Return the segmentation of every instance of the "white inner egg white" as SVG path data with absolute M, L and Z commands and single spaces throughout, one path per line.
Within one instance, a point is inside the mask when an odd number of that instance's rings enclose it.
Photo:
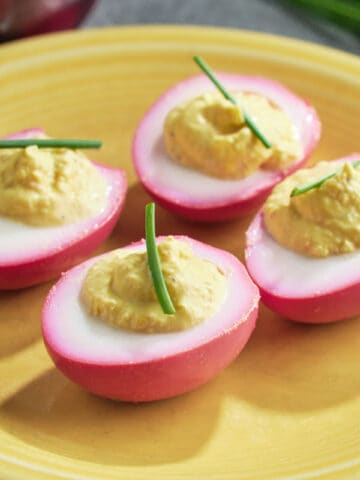
M 165 119 L 169 111 L 180 103 L 208 91 L 214 91 L 214 87 L 206 77 L 200 76 L 180 83 L 175 87 L 169 90 L 147 113 L 137 133 L 138 139 L 135 143 L 135 158 L 138 170 L 143 181 L 151 189 L 179 203 L 197 205 L 211 201 L 220 204 L 233 200 L 240 200 L 273 184 L 281 178 L 278 171 L 272 171 L 260 170 L 245 179 L 237 180 L 224 180 L 215 178 L 181 165 L 171 159 L 166 151 L 163 139 L 163 128 Z M 236 75 L 219 74 L 219 77 L 229 90 L 253 92 L 265 95 L 282 108 L 292 121 L 295 136 L 299 141 L 305 151 L 312 140 L 311 125 L 314 119 L 306 104 L 279 85 L 252 77 L 240 77 Z
M 95 215 L 80 221 L 66 225 L 53 226 L 49 227 L 33 226 L 0 216 L 0 265 L 5 265 L 22 262 L 29 260 L 35 260 L 36 258 L 45 256 L 50 253 L 62 250 L 67 245 L 90 233 L 94 225 L 94 221 L 98 219 L 99 223 L 109 206 L 111 193 L 113 188 L 109 182 L 106 191 L 105 206 L 101 206 Z
M 353 284 L 360 281 L 360 251 L 348 254 L 336 255 L 324 258 L 307 257 L 294 252 L 279 244 L 272 237 L 262 224 L 261 235 L 255 242 L 247 259 L 247 264 L 251 273 L 257 284 L 266 290 L 285 297 L 298 297 L 318 295 L 333 291 Z
M 225 272 L 227 279 L 227 293 L 218 311 L 211 317 L 200 324 L 185 331 L 168 333 L 145 333 L 133 332 L 111 326 L 87 313 L 80 300 L 80 294 L 82 283 L 88 269 L 97 259 L 92 259 L 70 271 L 56 287 L 43 319 L 45 337 L 55 351 L 62 355 L 77 361 L 106 364 L 113 364 L 114 362 L 129 363 L 158 359 L 187 350 L 206 342 L 221 333 L 227 332 L 243 319 L 252 308 L 254 300 L 254 290 L 252 284 L 248 281 L 244 281 L 244 273 L 233 265 L 234 260 L 230 260 L 230 255 L 201 251 L 201 257 L 214 262 Z M 131 247 L 131 252 L 145 250 L 143 246 Z
M 184 201 L 191 197 L 191 204 L 201 203 L 205 199 L 211 198 L 214 201 L 220 201 L 230 197 L 245 198 L 260 189 L 273 185 L 278 175 L 277 173 L 263 170 L 259 170 L 252 175 L 244 179 L 238 180 L 224 180 L 215 178 L 182 165 L 171 159 L 168 155 L 162 137 L 152 149 L 152 156 L 154 160 L 149 166 L 148 175 L 149 180 L 155 183 L 163 190 L 169 190 L 172 194 L 177 196 L 179 200 Z

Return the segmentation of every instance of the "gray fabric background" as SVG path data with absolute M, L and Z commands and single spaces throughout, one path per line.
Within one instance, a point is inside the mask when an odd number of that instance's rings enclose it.
M 210 25 L 254 30 L 293 37 L 319 43 L 344 50 L 351 53 L 360 54 L 360 39 L 354 35 L 345 31 L 329 22 L 307 14 L 287 2 L 280 0 L 99 0 L 83 24 L 82 28 L 117 25 L 164 23 Z

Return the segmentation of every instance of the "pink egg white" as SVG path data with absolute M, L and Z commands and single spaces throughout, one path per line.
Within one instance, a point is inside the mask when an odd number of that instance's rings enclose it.
M 87 390 L 101 396 L 132 402 L 143 402 L 169 398 L 189 391 L 206 383 L 234 360 L 247 343 L 255 326 L 258 311 L 259 293 L 240 261 L 229 253 L 184 236 L 176 237 L 188 243 L 196 255 L 213 263 L 226 275 L 227 289 L 224 301 L 216 313 L 202 323 L 185 331 L 166 333 L 140 333 L 112 327 L 88 315 L 79 300 L 82 282 L 88 269 L 99 257 L 91 259 L 67 272 L 51 290 L 46 300 L 42 314 L 42 327 L 44 340 L 49 353 L 56 365 L 67 377 Z M 125 247 L 130 252 L 146 250 L 144 240 Z M 157 242 L 161 241 L 163 237 L 158 237 Z
M 16 289 L 31 286 L 52 279 L 64 271 L 88 257 L 110 234 L 121 212 L 125 198 L 127 187 L 126 177 L 124 171 L 105 166 L 92 162 L 107 184 L 105 207 L 91 217 L 71 224 L 51 227 L 35 227 L 20 223 L 0 216 L 0 289 Z M 6 137 L 10 139 L 32 138 L 45 132 L 41 129 L 36 128 L 25 130 Z
M 258 285 L 263 302 L 272 310 L 289 319 L 305 323 L 322 323 L 338 321 L 360 314 L 360 251 L 323 258 L 307 257 L 292 251 L 281 245 L 268 233 L 264 223 L 263 212 L 259 211 L 246 233 L 246 241 L 245 258 L 248 271 L 254 282 Z M 360 154 L 352 154 L 346 157 L 334 161 L 334 169 L 336 164 L 355 160 L 360 158 Z
M 286 169 L 275 171 L 261 169 L 249 177 L 239 180 L 227 180 L 217 179 L 181 165 L 169 158 L 164 145 L 163 132 L 164 121 L 169 111 L 182 102 L 206 92 L 214 90 L 214 86 L 206 76 L 198 75 L 182 81 L 165 92 L 150 108 L 145 114 L 137 128 L 133 141 L 132 152 L 134 167 L 141 182 L 150 195 L 160 204 L 177 214 L 192 220 L 209 222 L 225 220 L 249 213 L 261 205 L 275 185 L 292 172 L 304 164 L 317 144 L 320 137 L 321 127 L 320 121 L 314 108 L 305 100 L 297 96 L 278 82 L 265 78 L 222 73 L 217 73 L 217 77 L 229 91 L 242 91 L 259 93 L 265 96 L 280 107 L 290 117 L 303 151 L 297 160 Z

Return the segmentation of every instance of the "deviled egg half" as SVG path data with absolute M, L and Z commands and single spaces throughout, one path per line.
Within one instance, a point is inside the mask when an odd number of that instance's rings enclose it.
M 88 160 L 80 151 L 66 148 L 40 148 L 34 144 L 23 148 L 0 148 L 0 289 L 13 289 L 27 287 L 51 279 L 85 258 L 102 243 L 112 230 L 121 211 L 126 192 L 126 177 L 122 170 L 110 168 Z M 47 139 L 43 129 L 28 129 L 6 137 L 10 140 L 29 139 Z
M 304 164 L 319 140 L 321 127 L 316 111 L 307 101 L 299 97 L 277 82 L 266 78 L 223 73 L 217 73 L 216 78 L 226 88 L 233 103 L 216 90 L 210 80 L 204 75 L 199 75 L 183 80 L 162 94 L 144 115 L 136 131 L 133 141 L 133 163 L 139 178 L 146 190 L 161 204 L 179 215 L 198 221 L 217 221 L 232 218 L 249 212 L 262 204 L 276 183 Z M 249 128 L 249 117 L 267 140 L 263 142 L 254 133 L 254 129 Z
M 259 293 L 242 264 L 229 253 L 184 236 L 154 238 L 153 244 L 159 255 L 164 282 L 172 303 L 172 310 L 165 311 L 159 303 L 150 265 L 147 247 L 145 240 L 91 259 L 65 273 L 48 295 L 42 312 L 42 327 L 45 344 L 57 367 L 70 379 L 89 391 L 104 397 L 134 402 L 142 402 L 163 399 L 187 392 L 207 382 L 233 361 L 246 344 L 255 326 L 258 311 Z
M 297 171 L 275 187 L 262 209 L 254 219 L 246 234 L 246 246 L 245 255 L 247 268 L 253 280 L 259 287 L 263 302 L 274 311 L 292 320 L 308 323 L 321 323 L 342 320 L 360 314 L 360 154 L 354 154 L 329 162 L 322 162 L 311 168 Z

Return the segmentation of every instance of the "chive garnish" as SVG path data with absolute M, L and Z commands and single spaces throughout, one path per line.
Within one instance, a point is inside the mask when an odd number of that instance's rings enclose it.
M 329 179 L 334 177 L 339 171 L 340 170 L 338 170 L 334 172 L 325 176 L 318 180 L 303 186 L 297 187 L 296 187 L 291 191 L 290 196 L 290 197 L 297 196 L 319 187 L 323 184 Z M 350 163 L 355 168 L 359 166 L 360 164 L 360 159 Z
M 102 146 L 102 142 L 97 140 L 71 139 L 12 139 L 0 140 L 0 148 L 23 148 L 29 146 L 37 146 L 40 148 L 69 148 L 74 149 L 78 148 L 85 149 L 97 149 Z
M 156 243 L 155 224 L 155 204 L 153 203 L 146 204 L 145 215 L 146 248 L 147 252 L 148 264 L 155 292 L 164 314 L 175 314 L 175 309 L 168 291 L 166 285 L 161 269 L 160 260 Z
M 235 99 L 226 89 L 215 76 L 213 72 L 210 68 L 204 61 L 200 56 L 194 56 L 193 59 L 195 62 L 214 84 L 227 100 L 241 108 L 238 103 Z M 242 108 L 241 110 L 246 124 L 254 134 L 262 143 L 266 148 L 271 148 L 272 145 L 260 131 L 256 125 L 246 112 Z

